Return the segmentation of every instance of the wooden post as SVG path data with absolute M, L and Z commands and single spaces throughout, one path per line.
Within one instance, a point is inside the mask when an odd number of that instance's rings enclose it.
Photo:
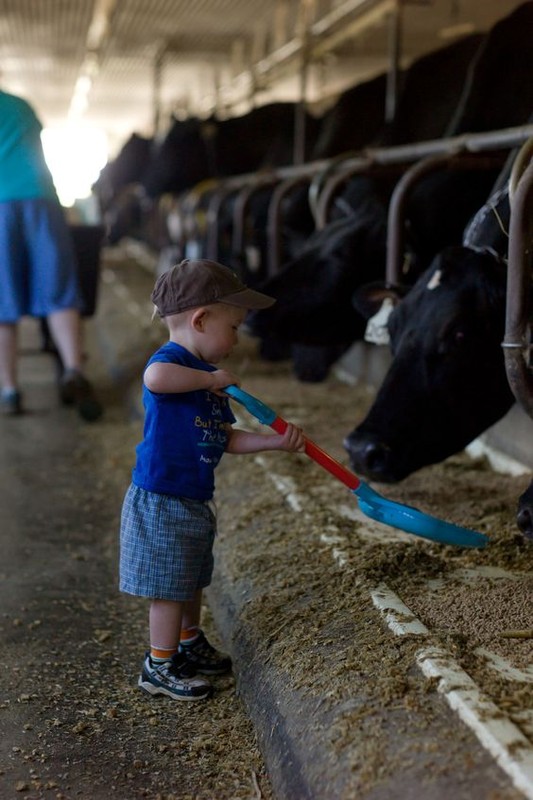
M 161 123 L 161 93 L 164 58 L 166 50 L 165 44 L 157 48 L 154 60 L 153 75 L 153 92 L 152 96 L 153 118 L 153 126 L 154 136 L 158 135 Z
M 314 0 L 301 0 L 300 35 L 302 43 L 300 60 L 299 79 L 299 99 L 295 108 L 294 135 L 293 164 L 298 165 L 304 163 L 306 158 L 306 139 L 307 87 L 309 66 L 310 32 L 314 6 Z
M 400 65 L 401 51 L 402 19 L 401 0 L 396 0 L 395 7 L 389 17 L 389 62 L 386 91 L 385 114 L 385 119 L 386 123 L 392 123 L 396 117 L 398 94 L 399 71 Z

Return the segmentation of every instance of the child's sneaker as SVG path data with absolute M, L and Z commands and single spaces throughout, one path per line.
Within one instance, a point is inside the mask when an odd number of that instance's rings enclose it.
M 201 629 L 198 635 L 191 643 L 181 643 L 179 647 L 179 652 L 183 654 L 191 665 L 193 665 L 198 673 L 210 675 L 222 674 L 229 671 L 232 665 L 232 661 L 229 655 L 216 650 L 208 641 Z
M 212 693 L 212 686 L 206 679 L 197 676 L 194 668 L 182 654 L 178 653 L 173 656 L 171 660 L 160 664 L 152 661 L 149 653 L 147 653 L 137 685 L 144 691 L 152 695 L 164 694 L 174 699 L 192 701 L 208 698 Z

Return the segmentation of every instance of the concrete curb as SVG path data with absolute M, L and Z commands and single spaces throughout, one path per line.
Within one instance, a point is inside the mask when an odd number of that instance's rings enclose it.
M 231 650 L 234 660 L 238 691 L 254 726 L 261 751 L 265 760 L 275 797 L 296 800 L 313 800 L 347 797 L 343 792 L 344 775 L 342 767 L 333 770 L 333 759 L 324 740 L 324 734 L 331 725 L 331 714 L 322 714 L 320 697 L 311 708 L 308 702 L 288 681 L 287 677 L 279 667 L 270 663 L 257 663 L 253 632 L 239 621 L 240 614 L 247 602 L 241 590 L 225 572 L 223 555 L 219 560 L 216 575 L 208 593 L 210 606 L 218 631 Z
M 242 547 L 238 540 L 224 535 L 218 542 L 214 580 L 207 593 L 215 623 L 234 660 L 238 690 L 254 726 L 277 800 L 352 800 L 358 798 L 410 800 L 419 797 L 426 766 L 424 752 L 428 744 L 438 747 L 437 770 L 442 772 L 431 787 L 423 787 L 427 800 L 445 800 L 452 795 L 462 799 L 465 784 L 488 794 L 506 785 L 503 773 L 498 774 L 498 764 L 520 795 L 533 799 L 531 746 L 499 709 L 493 709 L 492 719 L 487 717 L 487 700 L 449 654 L 428 655 L 425 638 L 430 632 L 387 587 L 378 587 L 369 597 L 394 635 L 421 641 L 412 665 L 420 668 L 418 680 L 439 679 L 438 692 L 428 694 L 425 702 L 430 709 L 435 726 L 430 730 L 415 708 L 374 708 L 370 712 L 389 733 L 386 738 L 387 755 L 393 763 L 403 763 L 401 774 L 391 774 L 378 780 L 374 787 L 365 786 L 364 737 L 373 734 L 365 725 L 364 716 L 372 705 L 369 687 L 375 676 L 354 672 L 352 688 L 347 696 L 329 703 L 328 688 L 334 687 L 336 658 L 342 662 L 342 644 L 332 647 L 322 668 L 328 670 L 328 681 L 318 681 L 311 692 L 301 691 L 292 681 L 289 667 L 285 673 L 282 657 L 259 657 L 258 633 L 251 628 L 247 615 L 248 604 L 256 602 L 265 591 L 235 575 L 235 547 Z M 439 740 L 439 726 L 455 728 L 454 713 L 459 715 L 473 735 L 469 745 L 468 777 L 460 773 L 465 769 Z M 348 747 L 338 747 L 331 732 L 341 728 L 343 715 L 361 709 L 360 732 L 352 736 Z M 332 560 L 342 566 L 344 558 L 342 538 L 321 535 L 320 539 L 330 550 Z M 295 496 L 290 486 L 276 486 L 294 513 L 302 514 L 306 499 Z M 468 691 L 467 713 L 463 713 L 463 698 L 458 696 L 456 679 L 459 674 Z M 376 624 L 375 672 L 380 671 L 379 628 Z M 405 743 L 415 755 L 410 763 L 405 763 Z M 403 731 L 403 742 L 393 735 L 396 730 Z M 357 627 L 355 623 L 350 635 L 357 641 Z M 262 469 L 262 460 L 259 455 L 253 462 Z M 278 476 L 270 470 L 268 478 L 275 482 Z M 508 783 L 510 793 L 502 796 L 515 798 Z M 283 631 L 281 636 L 290 636 L 290 631 Z

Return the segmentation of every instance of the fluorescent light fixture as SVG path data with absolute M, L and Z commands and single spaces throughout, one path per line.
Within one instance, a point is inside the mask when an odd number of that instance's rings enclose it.
M 449 39 L 467 35 L 475 32 L 476 28 L 475 24 L 471 22 L 465 22 L 443 28 L 438 33 L 439 38 L 444 39 Z

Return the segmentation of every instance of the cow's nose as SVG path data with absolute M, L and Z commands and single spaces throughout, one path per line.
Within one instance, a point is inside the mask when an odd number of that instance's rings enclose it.
M 379 442 L 370 442 L 365 445 L 361 454 L 362 462 L 365 469 L 369 474 L 377 475 L 387 471 L 389 457 L 391 452 L 389 447 Z
M 355 470 L 377 480 L 388 480 L 388 475 L 390 468 L 391 449 L 386 445 L 378 441 L 365 440 L 359 436 L 355 437 L 348 436 L 344 442 L 344 446 L 349 454 L 351 462 Z
M 529 507 L 524 507 L 519 510 L 516 519 L 518 527 L 527 538 L 533 540 L 533 520 L 532 509 Z

